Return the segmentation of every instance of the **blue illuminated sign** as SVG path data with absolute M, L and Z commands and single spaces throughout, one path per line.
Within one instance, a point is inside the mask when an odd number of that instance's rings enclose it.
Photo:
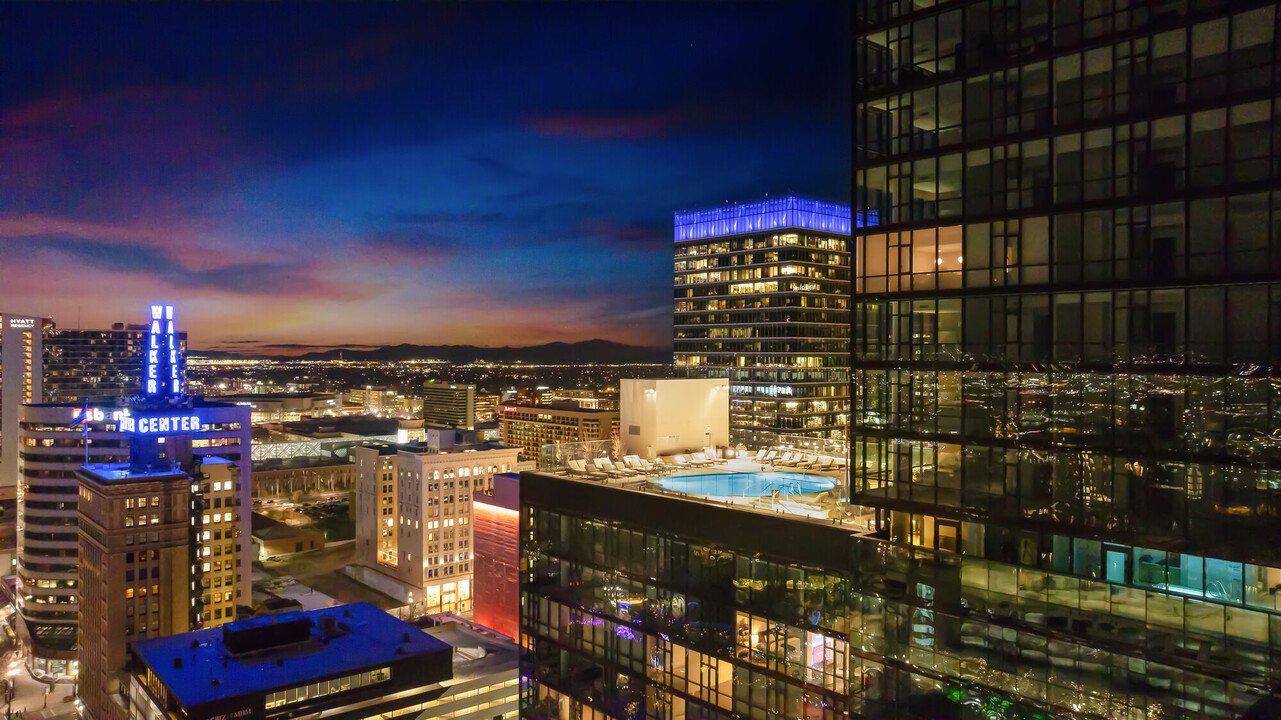
M 800 228 L 840 234 L 851 234 L 851 210 L 849 206 L 790 196 L 789 197 L 680 213 L 675 214 L 675 240 L 680 241 L 785 228 Z M 857 226 L 879 224 L 875 213 L 859 213 Z
M 201 419 L 196 414 L 181 415 L 142 416 L 138 417 L 127 415 L 121 418 L 120 427 L 123 432 L 139 434 L 155 434 L 159 435 L 189 432 L 198 432 L 201 428 Z
M 151 305 L 151 321 L 148 340 L 145 380 L 146 384 L 146 396 L 151 397 L 169 397 L 181 394 L 181 379 L 177 337 L 175 330 L 173 305 Z

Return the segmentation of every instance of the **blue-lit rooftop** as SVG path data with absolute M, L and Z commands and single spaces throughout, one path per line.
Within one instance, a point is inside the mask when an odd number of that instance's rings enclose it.
M 114 482 L 175 477 L 180 476 L 186 478 L 187 474 L 175 467 L 161 470 L 143 471 L 131 471 L 129 462 L 121 463 L 103 463 L 82 465 L 80 469 L 101 482 Z
M 232 623 L 230 628 L 271 630 L 270 626 L 307 618 L 314 622 L 308 641 L 241 655 L 230 654 L 224 644 L 222 627 L 133 642 L 132 651 L 157 674 L 182 705 L 187 707 L 252 693 L 260 693 L 301 684 L 320 678 L 337 676 L 420 655 L 443 653 L 451 657 L 453 649 L 446 643 L 369 604 L 357 603 L 319 610 L 268 616 Z M 322 636 L 319 629 L 321 615 L 333 615 L 342 630 L 337 634 Z M 181 667 L 175 667 L 175 659 L 181 659 Z
M 178 476 L 189 477 L 186 473 L 176 466 L 165 469 L 146 471 L 134 471 L 130 469 L 130 462 L 118 462 L 116 463 L 93 463 L 81 466 L 81 470 L 94 477 L 101 482 L 110 483 L 124 481 L 165 478 Z M 201 457 L 202 465 L 209 466 L 224 464 L 235 464 L 229 460 L 220 456 L 208 455 Z
M 839 234 L 851 234 L 851 210 L 849 206 L 793 196 L 677 213 L 675 213 L 675 241 L 681 241 L 786 228 L 806 229 Z M 859 218 L 858 226 L 877 224 L 875 217 Z

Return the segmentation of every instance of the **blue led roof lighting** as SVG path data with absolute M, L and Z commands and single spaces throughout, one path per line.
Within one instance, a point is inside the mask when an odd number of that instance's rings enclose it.
M 840 234 L 851 234 L 851 208 L 845 205 L 789 196 L 783 198 L 684 212 L 675 213 L 675 242 L 785 228 L 800 228 Z M 858 226 L 878 224 L 874 213 L 859 218 Z

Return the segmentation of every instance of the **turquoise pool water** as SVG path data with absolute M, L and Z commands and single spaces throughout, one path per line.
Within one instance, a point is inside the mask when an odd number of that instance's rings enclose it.
M 719 497 L 740 496 L 767 496 L 776 490 L 785 495 L 791 495 L 820 492 L 833 489 L 836 483 L 831 478 L 792 472 L 740 472 L 736 473 L 702 474 L 660 478 L 655 481 L 663 488 L 679 492 Z

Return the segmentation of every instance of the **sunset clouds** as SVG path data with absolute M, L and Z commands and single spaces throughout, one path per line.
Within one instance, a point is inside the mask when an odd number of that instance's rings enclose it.
M 14 5 L 0 36 L 0 311 L 45 314 L 67 327 L 136 320 L 146 303 L 161 299 L 179 304 L 194 348 L 253 350 L 308 345 L 412 343 L 526 344 L 599 338 L 648 345 L 670 344 L 671 278 L 670 222 L 673 210 L 790 191 L 841 200 L 849 191 L 848 18 L 838 3 L 429 5 L 412 4 L 200 5 Z

